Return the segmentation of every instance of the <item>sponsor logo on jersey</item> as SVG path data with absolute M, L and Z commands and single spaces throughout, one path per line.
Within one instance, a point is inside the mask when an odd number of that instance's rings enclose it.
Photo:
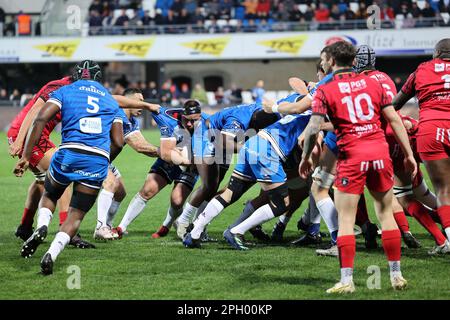
M 100 94 L 101 96 L 105 96 L 106 94 L 106 93 L 98 89 L 94 86 L 90 86 L 88 87 L 84 86 L 80 86 L 79 89 L 79 90 L 84 91 Z
M 445 69 L 445 64 L 443 63 L 438 63 L 440 64 L 435 64 L 435 72 L 443 72 Z
M 133 55 L 142 58 L 146 57 L 147 53 L 153 44 L 154 42 L 154 38 L 148 38 L 150 39 L 131 41 L 123 42 L 111 44 L 107 45 L 107 47 L 117 50 L 116 56 Z
M 338 84 L 340 92 L 343 93 L 351 93 L 350 84 L 347 82 L 339 82 Z
M 273 39 L 269 40 L 259 41 L 258 44 L 264 46 L 271 48 L 265 52 L 269 53 L 273 53 L 278 52 L 288 53 L 296 55 L 303 46 L 308 37 L 307 35 L 299 35 L 299 36 L 280 38 Z
M 228 44 L 231 37 L 219 37 L 221 38 L 216 38 L 204 40 L 189 42 L 181 43 L 182 46 L 193 49 L 190 53 L 192 55 L 196 55 L 201 53 L 208 54 L 215 56 L 220 56 Z
M 47 44 L 43 44 L 32 46 L 37 49 L 46 52 L 41 57 L 47 57 L 54 56 L 66 58 L 71 58 L 79 46 L 80 40 L 75 40 L 60 42 L 56 42 Z

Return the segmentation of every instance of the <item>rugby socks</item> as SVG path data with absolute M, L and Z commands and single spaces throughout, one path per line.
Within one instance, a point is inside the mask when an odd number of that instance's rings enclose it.
M 222 211 L 223 211 L 224 207 L 216 198 L 213 198 L 208 204 L 203 212 L 199 214 L 197 218 L 194 222 L 194 227 L 190 233 L 193 239 L 199 239 L 206 226 Z
M 203 201 L 196 211 L 192 220 L 193 221 L 197 218 L 199 214 L 203 212 L 209 202 L 207 201 Z
M 252 215 L 255 211 L 255 210 L 251 202 L 252 201 L 247 201 L 243 211 L 236 221 L 228 227 L 231 228 L 232 228 L 236 226 L 245 220 Z
M 166 217 L 163 223 L 163 226 L 170 228 L 178 216 L 182 213 L 183 209 L 182 207 L 177 209 L 176 209 L 171 206 L 168 209 Z
M 309 214 L 309 224 L 307 232 L 312 235 L 317 235 L 320 231 L 320 226 L 321 216 L 319 211 L 314 200 L 314 199 L 310 193 L 310 199 Z
M 287 225 L 289 222 L 291 218 L 290 216 L 282 215 L 279 218 L 279 222 L 283 224 L 284 226 L 288 226 Z
M 443 228 L 446 234 L 448 240 L 450 241 L 450 205 L 446 205 L 444 206 L 440 206 L 437 210 L 437 212 L 440 218 L 442 225 Z
M 356 241 L 354 235 L 346 235 L 337 237 L 337 242 L 341 272 L 341 278 L 340 282 L 343 284 L 349 284 L 353 279 L 353 273 L 354 261 L 356 250 Z
M 317 235 L 320 231 L 320 223 L 311 223 L 308 228 L 307 232 L 312 235 Z
M 405 214 L 403 210 L 402 211 L 394 212 L 394 214 L 393 215 L 398 227 L 401 231 L 403 233 L 405 233 L 410 232 L 409 225 Z
M 107 215 L 106 224 L 110 227 L 112 227 L 113 223 L 113 221 L 117 213 L 121 203 L 113 199 Z
M 45 225 L 45 226 L 49 226 L 50 223 L 52 219 L 52 213 L 50 209 L 43 207 L 44 208 L 40 208 L 38 212 L 38 217 L 36 229 L 37 229 Z
M 412 201 L 408 206 L 407 210 L 434 238 L 437 245 L 443 245 L 446 239 L 438 227 L 433 220 L 429 213 L 429 210 L 424 207 L 420 202 L 416 201 Z
M 65 247 L 70 241 L 70 237 L 67 233 L 63 232 L 58 232 L 55 237 L 51 244 L 51 245 L 47 253 L 50 253 L 53 262 L 55 261 L 59 254 L 63 251 Z
M 29 227 L 32 227 L 34 220 L 34 216 L 36 212 L 37 211 L 32 211 L 27 208 L 24 208 L 23 216 L 22 217 L 21 221 L 21 225 Z
M 385 254 L 388 260 L 390 269 L 390 274 L 391 278 L 397 276 L 401 276 L 400 264 L 401 252 L 401 234 L 399 229 L 395 229 L 391 230 L 382 230 L 382 242 Z
M 256 226 L 264 223 L 274 218 L 275 216 L 269 204 L 267 204 L 257 209 L 250 217 L 249 217 L 244 221 L 230 230 L 234 234 L 239 234 L 243 235 L 250 229 Z
M 190 222 L 191 217 L 197 212 L 198 208 L 193 206 L 188 202 L 185 205 L 182 213 L 178 219 L 178 223 L 185 224 L 189 224 Z
M 68 213 L 67 211 L 60 211 L 59 214 L 59 225 L 61 225 L 66 221 Z
M 125 214 L 120 223 L 118 227 L 120 227 L 123 233 L 127 228 L 127 227 L 131 222 L 135 220 L 138 215 L 143 211 L 147 203 L 147 199 L 146 201 L 139 193 L 137 193 L 132 200 L 129 205 Z
M 97 207 L 97 222 L 96 229 L 98 229 L 102 227 L 107 225 L 107 216 L 113 200 L 114 194 L 113 192 L 108 191 L 104 189 L 102 189 L 100 193 L 99 192 Z
M 321 216 L 325 223 L 331 235 L 333 244 L 335 244 L 337 239 L 338 221 L 338 217 L 336 209 L 334 203 L 330 197 L 327 197 L 317 202 L 316 204 Z

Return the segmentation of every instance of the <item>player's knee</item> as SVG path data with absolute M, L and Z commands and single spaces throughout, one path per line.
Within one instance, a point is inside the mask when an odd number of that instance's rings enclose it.
M 182 207 L 184 203 L 184 200 L 182 194 L 178 192 L 173 192 L 171 196 L 171 204 L 172 208 L 178 209 Z
M 233 203 L 240 199 L 241 197 L 253 184 L 252 182 L 243 180 L 238 178 L 234 176 L 233 175 L 230 179 L 227 189 L 231 191 L 230 203 Z
M 44 195 L 49 199 L 56 204 L 56 203 L 61 197 L 65 190 L 65 188 L 61 186 L 54 185 L 50 179 L 45 179 L 44 186 L 45 191 Z
M 284 214 L 288 211 L 289 207 L 289 193 L 288 188 L 286 184 L 284 184 L 274 189 L 268 191 L 269 203 L 270 208 L 271 207 L 272 211 L 275 216 L 279 216 Z
M 110 192 L 115 193 L 116 189 L 116 179 L 113 175 L 109 175 L 107 179 L 105 179 L 102 185 L 103 189 Z
M 149 200 L 156 195 L 158 191 L 158 187 L 156 182 L 148 179 L 142 188 L 139 193 L 140 193 L 141 197 L 147 200 Z
M 85 213 L 86 213 L 91 209 L 95 202 L 97 197 L 97 194 L 89 194 L 81 192 L 74 190 L 70 204 L 71 209 L 72 208 L 77 209 Z

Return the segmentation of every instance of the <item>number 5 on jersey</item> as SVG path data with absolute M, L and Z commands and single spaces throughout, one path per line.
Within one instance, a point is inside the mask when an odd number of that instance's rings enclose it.
M 96 113 L 99 111 L 99 107 L 98 102 L 99 102 L 99 98 L 94 97 L 90 96 L 88 96 L 87 102 L 89 106 L 86 108 L 87 112 L 92 113 Z

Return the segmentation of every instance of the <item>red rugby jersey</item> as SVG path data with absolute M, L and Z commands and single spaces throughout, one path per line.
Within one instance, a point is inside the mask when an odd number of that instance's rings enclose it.
M 391 105 L 392 98 L 389 98 L 386 92 L 378 81 L 364 74 L 357 74 L 348 69 L 336 71 L 331 80 L 318 88 L 315 95 L 312 105 L 313 114 L 327 115 L 334 126 L 337 137 L 337 144 L 339 148 L 339 159 L 353 159 L 357 161 L 369 161 L 389 157 L 388 148 L 384 132 L 381 127 L 380 116 L 382 108 Z
M 410 96 L 416 96 L 419 104 L 419 118 L 420 122 L 432 120 L 450 120 L 450 60 L 445 60 L 438 58 L 420 64 L 418 67 L 408 78 L 401 91 Z

